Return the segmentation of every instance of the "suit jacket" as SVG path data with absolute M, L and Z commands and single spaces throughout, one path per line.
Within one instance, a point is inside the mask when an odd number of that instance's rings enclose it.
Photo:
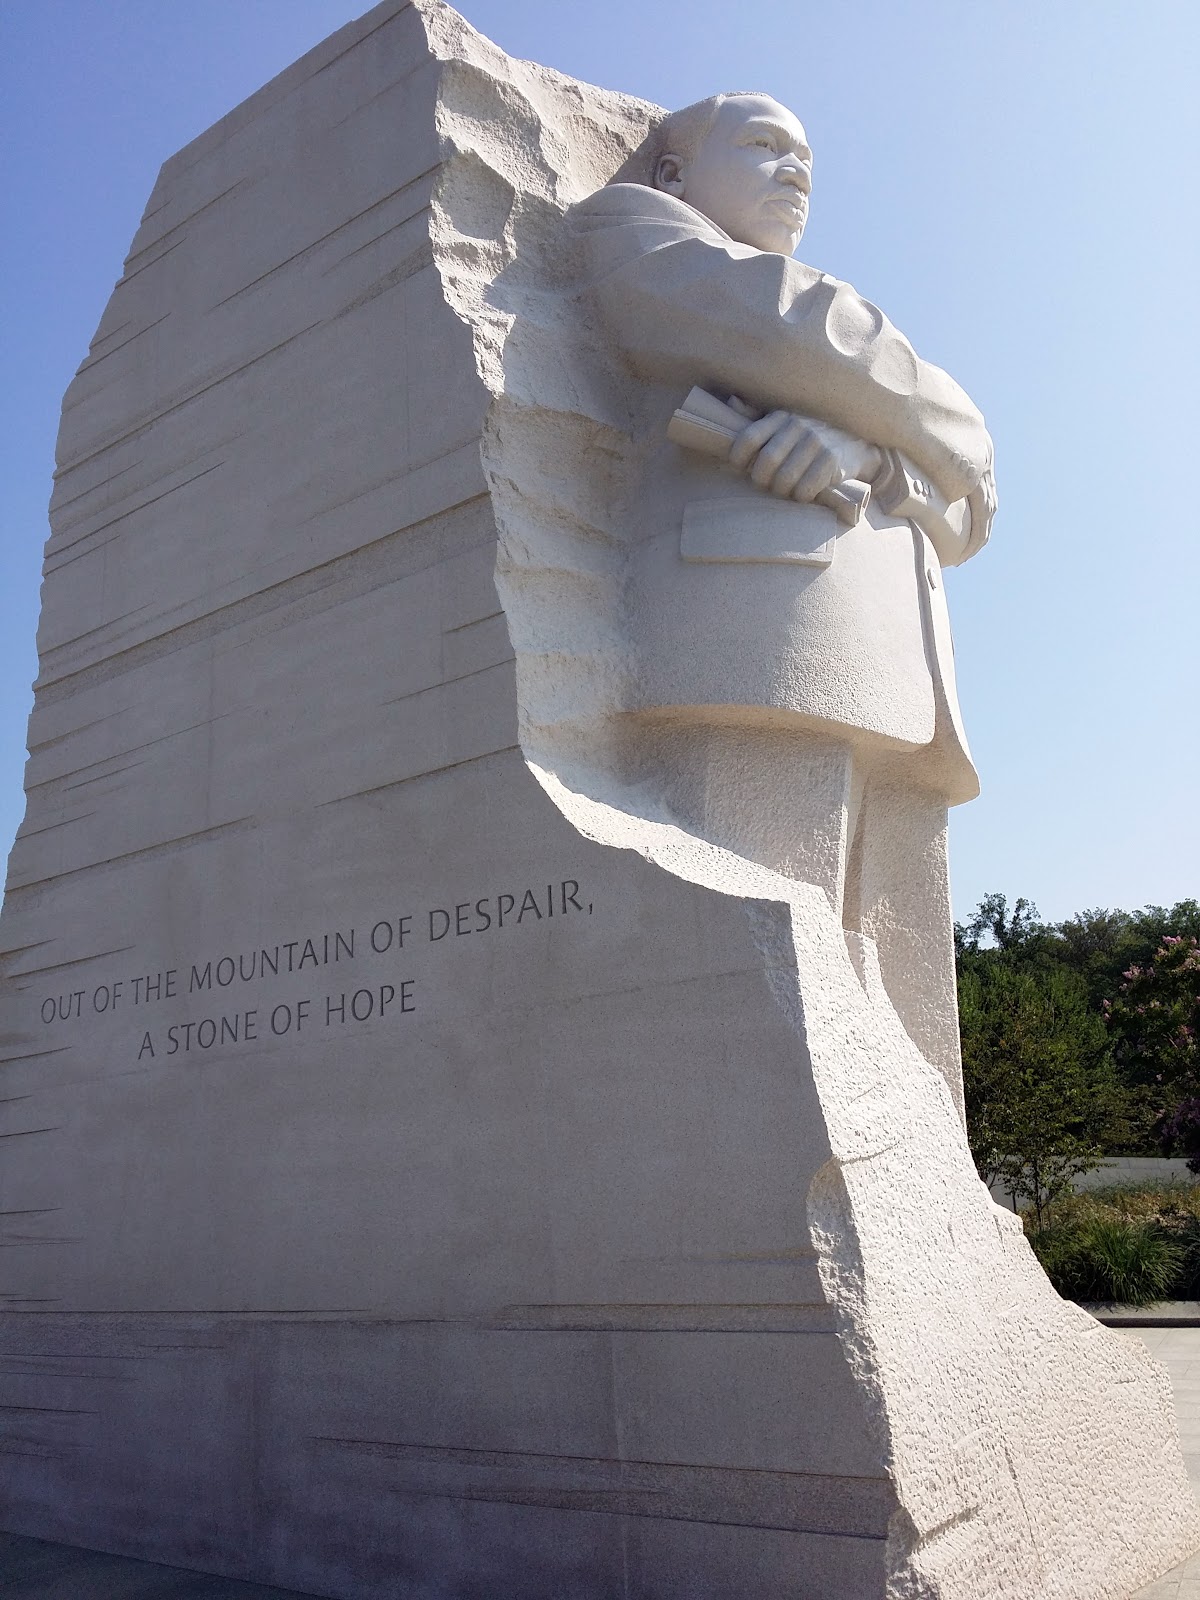
M 978 792 L 954 691 L 952 648 L 938 556 L 914 522 L 872 508 L 858 529 L 842 530 L 830 511 L 775 502 L 728 469 L 666 444 L 653 446 L 644 483 L 634 490 L 634 632 L 638 636 L 644 708 L 739 706 L 786 712 L 815 727 L 893 750 L 926 751 L 926 779 L 955 802 Z M 884 315 L 850 287 L 795 260 L 740 245 L 693 208 L 661 192 L 637 184 L 613 184 L 568 212 L 585 303 L 647 392 L 637 425 L 661 439 L 671 412 L 693 384 L 824 419 L 874 443 L 900 451 L 923 471 L 948 501 L 969 495 L 991 460 L 991 443 L 978 410 L 951 377 L 920 358 Z
M 595 301 L 619 336 L 632 369 L 656 381 L 709 382 L 762 404 L 819 417 L 877 445 L 899 449 L 926 471 L 949 501 L 964 497 L 974 488 L 991 458 L 991 443 L 980 413 L 957 383 L 942 370 L 922 360 L 885 315 L 850 286 L 796 260 L 737 243 L 693 207 L 662 192 L 637 184 L 612 184 L 577 204 L 569 214 L 570 225 L 583 247 Z

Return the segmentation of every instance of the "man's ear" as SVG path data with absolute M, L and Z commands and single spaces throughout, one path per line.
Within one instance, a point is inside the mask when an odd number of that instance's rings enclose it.
M 667 153 L 660 158 L 655 169 L 654 180 L 655 188 L 681 199 L 684 193 L 684 162 L 680 157 L 672 153 Z

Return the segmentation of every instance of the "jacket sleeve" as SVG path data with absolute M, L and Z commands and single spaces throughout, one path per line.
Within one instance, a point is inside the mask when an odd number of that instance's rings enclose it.
M 785 408 L 830 422 L 875 444 L 902 451 L 922 468 L 951 502 L 971 493 L 991 459 L 991 443 L 980 414 L 963 390 L 943 370 L 923 361 L 883 313 L 848 285 L 790 258 L 737 244 L 685 203 L 638 185 L 612 185 L 575 207 L 568 217 L 581 249 L 589 295 L 633 371 L 653 381 L 722 388 L 758 405 Z

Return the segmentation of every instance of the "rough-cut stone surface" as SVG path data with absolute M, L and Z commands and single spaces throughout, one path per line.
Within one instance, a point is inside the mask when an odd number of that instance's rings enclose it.
M 332 1595 L 989 1600 L 1125 1597 L 1199 1538 L 1160 1369 L 1052 1294 L 1020 1235 L 974 1177 L 937 1034 L 914 1007 L 937 957 L 917 947 L 905 999 L 884 990 L 874 926 L 847 938 L 827 892 L 807 881 L 824 823 L 788 843 L 786 723 L 714 729 L 703 760 L 690 733 L 645 715 L 628 581 L 629 486 L 642 469 L 637 391 L 622 397 L 574 297 L 562 213 L 613 175 L 644 137 L 655 109 L 508 59 L 436 0 L 388 1 L 317 49 L 166 164 L 62 419 L 24 824 L 11 860 L 5 907 L 0 1425 L 4 1520 L 15 1531 Z M 902 816 L 885 850 L 944 859 Z M 811 791 L 825 757 L 808 742 L 801 764 Z M 741 787 L 712 794 L 722 762 Z

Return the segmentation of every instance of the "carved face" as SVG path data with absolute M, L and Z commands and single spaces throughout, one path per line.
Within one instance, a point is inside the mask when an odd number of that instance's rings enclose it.
M 656 186 L 688 202 L 739 242 L 762 250 L 791 256 L 798 244 L 807 220 L 812 181 L 812 157 L 803 126 L 791 112 L 766 95 L 731 96 L 722 103 L 711 127 L 690 159 L 667 154 L 659 163 Z

